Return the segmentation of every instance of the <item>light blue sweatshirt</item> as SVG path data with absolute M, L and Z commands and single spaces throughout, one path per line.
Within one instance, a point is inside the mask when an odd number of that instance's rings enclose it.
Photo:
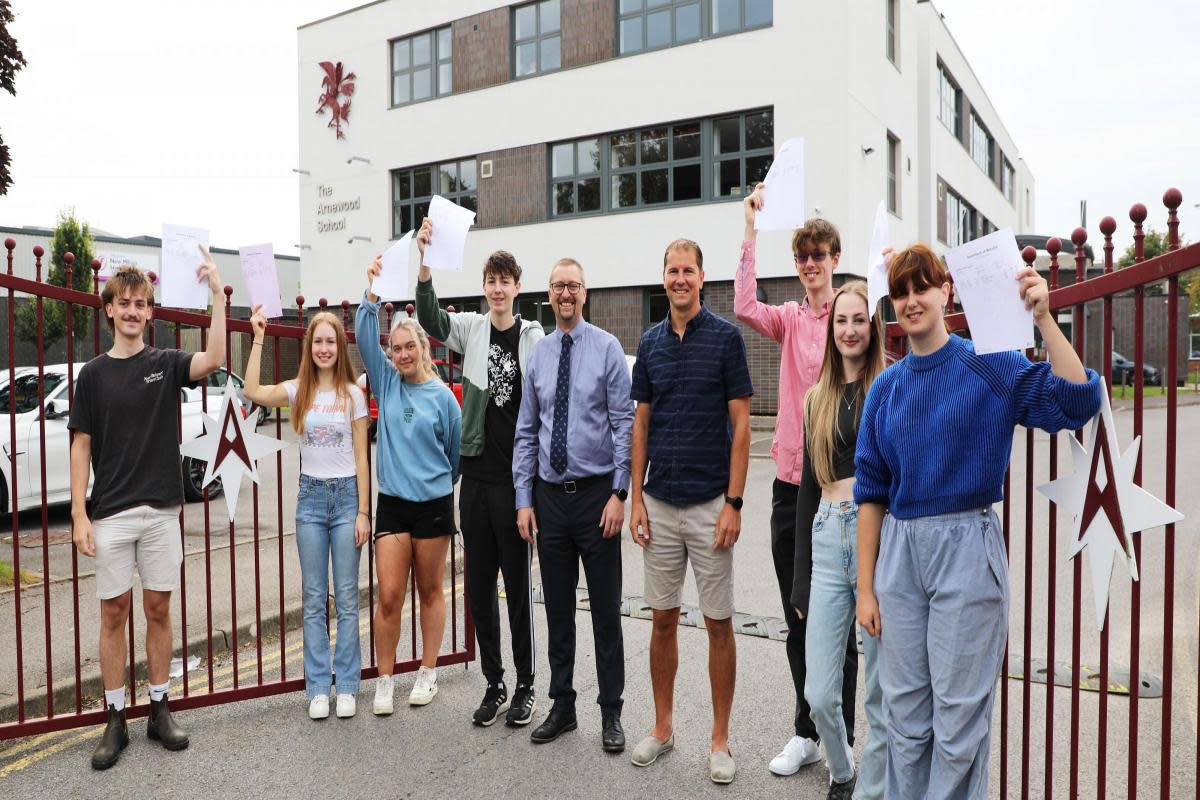
M 406 383 L 380 346 L 379 303 L 371 303 L 365 296 L 356 314 L 355 331 L 357 343 L 378 407 L 378 418 L 376 471 L 380 492 L 414 502 L 433 500 L 451 494 L 459 475 L 459 455 L 462 419 L 457 400 L 451 391 L 436 375 L 428 381 L 418 384 Z

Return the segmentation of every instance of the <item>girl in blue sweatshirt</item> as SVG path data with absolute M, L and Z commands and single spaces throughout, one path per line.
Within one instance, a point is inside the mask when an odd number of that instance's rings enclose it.
M 948 334 L 943 315 L 951 291 L 943 263 L 930 248 L 920 244 L 891 255 L 888 270 L 889 295 L 909 343 L 909 354 L 875 379 L 866 399 L 857 442 L 855 500 L 858 505 L 858 621 L 870 635 L 879 638 L 879 679 L 887 712 L 888 747 L 884 796 L 902 798 L 987 798 L 990 716 L 1008 628 L 1009 576 L 1002 531 L 992 505 L 1001 500 L 1014 429 L 1018 424 L 1051 432 L 1082 428 L 1098 411 L 1101 401 L 1098 375 L 1084 367 L 1050 313 L 1046 281 L 1028 266 L 1015 275 L 1021 296 L 1032 311 L 1050 361 L 1033 363 L 1019 352 L 977 355 L 970 340 Z
M 377 476 L 379 485 L 374 538 L 380 592 L 374 625 L 379 674 L 373 708 L 376 716 L 393 713 L 393 671 L 410 568 L 420 597 L 421 665 L 408 701 L 413 705 L 427 705 L 437 693 L 436 661 L 443 637 L 446 612 L 442 584 L 448 546 L 455 531 L 453 487 L 458 478 L 462 414 L 453 394 L 433 370 L 428 337 L 416 320 L 398 315 L 389 332 L 386 354 L 379 346 L 379 299 L 368 289 L 356 315 L 355 336 L 378 405 Z M 379 273 L 382 265 L 378 257 L 368 269 L 368 285 Z

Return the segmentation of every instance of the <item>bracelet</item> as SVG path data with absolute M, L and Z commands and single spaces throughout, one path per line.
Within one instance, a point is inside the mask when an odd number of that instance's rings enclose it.
M 252 342 L 252 346 L 255 345 L 263 345 L 263 340 L 253 340 Z

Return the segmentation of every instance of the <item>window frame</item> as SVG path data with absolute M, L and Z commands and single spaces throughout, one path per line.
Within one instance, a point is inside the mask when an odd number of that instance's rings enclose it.
M 945 200 L 946 218 L 945 223 L 946 237 L 942 242 L 951 248 L 961 246 L 979 237 L 978 231 L 980 216 L 976 208 L 946 183 L 945 188 Z M 951 210 L 956 207 L 956 213 Z
M 955 138 L 961 141 L 962 135 L 962 91 L 944 63 L 939 59 L 937 65 L 939 80 L 939 104 L 938 119 Z M 952 94 L 952 107 L 948 112 L 947 91 Z M 946 112 L 953 116 L 949 121 L 943 116 Z
M 885 0 L 885 56 L 894 66 L 899 67 L 898 17 L 898 0 Z
M 1015 203 L 1015 169 L 1006 156 L 1001 163 L 1001 190 L 1007 201 L 1012 205 Z
M 887 145 L 887 154 L 885 195 L 889 212 L 898 218 L 901 218 L 900 207 L 900 139 L 889 130 L 886 135 Z
M 969 116 L 969 153 L 972 160 L 989 178 L 994 174 L 995 152 L 995 140 L 979 115 L 972 110 Z M 977 149 L 982 147 L 982 153 Z
M 440 195 L 455 203 L 478 213 L 478 160 L 476 156 L 447 160 L 389 170 L 391 207 L 390 240 L 397 240 L 407 231 L 401 226 L 397 226 L 400 207 L 407 206 L 410 210 L 411 227 L 406 230 L 417 230 L 424 218 L 424 213 L 418 218 L 417 207 L 423 204 L 427 208 L 433 196 Z M 474 170 L 473 186 L 467 189 L 461 188 L 449 191 L 441 191 L 441 170 L 452 164 L 455 168 L 455 179 L 461 186 L 463 182 L 463 166 L 469 162 Z M 415 174 L 423 170 L 430 170 L 430 194 L 416 195 Z M 409 196 L 402 199 L 398 198 L 398 178 L 403 174 L 407 174 L 409 179 Z M 470 197 L 474 199 L 474 205 L 464 205 L 460 200 Z
M 389 91 L 389 109 L 400 108 L 453 95 L 453 25 L 443 25 L 436 27 L 388 39 Z M 429 96 L 417 99 L 413 97 L 413 74 L 417 67 L 412 61 L 413 40 L 423 36 L 430 36 L 430 55 L 428 66 L 430 73 L 430 91 Z M 408 41 L 409 53 L 409 62 L 407 67 L 398 71 L 395 62 L 395 51 L 397 43 Z M 406 75 L 408 83 L 408 101 L 396 102 L 395 83 L 399 75 Z M 440 67 L 447 65 L 450 69 L 450 87 L 443 91 L 441 87 Z M 448 36 L 449 52 L 443 55 L 439 39 L 444 31 Z
M 532 0 L 512 7 L 510 50 L 511 67 L 510 72 L 510 80 L 523 80 L 562 70 L 562 0 Z M 521 39 L 517 38 L 517 15 L 525 9 L 533 9 L 535 30 L 532 36 Z M 519 65 L 518 56 L 519 47 L 533 44 L 537 56 L 534 70 L 525 74 L 518 74 Z M 551 68 L 542 68 L 542 43 L 550 39 L 558 39 L 559 47 L 558 66 Z M 558 27 L 551 31 L 542 32 L 542 8 L 553 3 L 558 7 Z
M 726 36 L 772 27 L 774 22 L 773 0 L 769 0 L 770 15 L 767 22 L 753 25 L 746 25 L 747 3 L 755 0 L 732 0 L 738 7 L 738 22 L 733 30 L 716 32 L 713 16 L 719 0 L 661 0 L 661 4 L 652 8 L 646 5 L 652 0 L 638 0 L 640 6 L 637 10 L 621 12 L 621 0 L 614 0 L 614 49 L 616 58 L 627 57 Z M 669 10 L 671 20 L 669 41 L 665 44 L 650 47 L 648 41 L 647 16 Z M 678 37 L 678 9 L 693 5 L 697 7 L 699 15 L 698 30 L 695 38 L 680 41 Z M 622 23 L 640 18 L 640 44 L 638 48 L 626 51 L 622 49 Z

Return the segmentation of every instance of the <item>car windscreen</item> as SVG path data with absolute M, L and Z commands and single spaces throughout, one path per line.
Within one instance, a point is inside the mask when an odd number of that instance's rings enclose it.
M 39 404 L 38 385 L 38 376 L 33 374 L 17 376 L 14 384 L 7 385 L 0 389 L 0 414 L 9 415 L 12 400 L 10 387 L 15 385 L 16 413 L 20 414 L 29 412 L 37 409 Z M 63 376 L 49 372 L 44 377 L 45 394 L 49 395 L 63 381 Z

